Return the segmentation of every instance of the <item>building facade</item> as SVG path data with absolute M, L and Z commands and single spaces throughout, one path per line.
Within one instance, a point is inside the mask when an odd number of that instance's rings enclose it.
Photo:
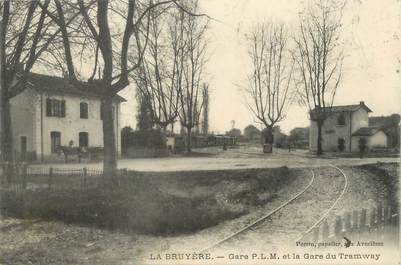
M 32 74 L 29 79 L 29 86 L 20 94 L 15 97 L 11 100 L 11 108 L 13 143 L 14 153 L 19 157 L 26 157 L 27 154 L 32 159 L 45 160 L 58 155 L 60 146 L 84 147 L 103 147 L 103 141 L 102 119 L 101 108 L 101 100 L 98 94 L 84 88 L 72 87 L 65 79 L 57 77 L 36 74 Z M 113 110 L 114 124 L 116 139 L 116 148 L 119 155 L 121 153 L 120 124 L 120 103 L 126 100 L 117 96 L 113 104 Z
M 369 127 L 369 115 L 372 111 L 366 106 L 364 102 L 360 102 L 360 104 L 355 105 L 333 106 L 329 109 L 327 108 L 329 115 L 327 119 L 324 122 L 322 129 L 322 147 L 323 151 L 336 152 L 336 151 L 353 152 L 359 151 L 359 143 L 361 138 L 365 138 L 368 150 L 375 147 L 385 148 L 387 145 L 387 136 L 382 129 L 373 127 Z M 309 143 L 309 149 L 313 152 L 317 151 L 317 141 L 318 129 L 315 121 L 311 120 L 310 122 Z

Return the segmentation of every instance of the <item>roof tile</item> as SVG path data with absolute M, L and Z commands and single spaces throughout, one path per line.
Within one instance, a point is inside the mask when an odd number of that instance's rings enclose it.
M 362 107 L 366 109 L 368 112 L 372 112 L 372 110 L 366 106 L 362 101 L 360 104 L 350 105 L 335 106 L 322 108 L 323 109 L 328 113 L 331 112 L 352 112 L 356 111 L 360 108 Z M 313 112 L 316 110 L 314 109 L 311 111 Z
M 380 128 L 376 127 L 362 127 L 360 128 L 351 135 L 354 136 L 371 136 L 375 134 L 379 131 L 383 131 Z
M 80 96 L 84 96 L 93 97 L 99 98 L 100 92 L 92 87 L 91 87 L 85 82 L 79 82 L 80 86 L 73 85 L 65 78 L 35 73 L 30 73 L 28 78 L 28 82 L 32 84 L 34 89 L 38 91 L 62 93 Z M 121 102 L 127 101 L 123 97 L 116 95 L 116 99 Z

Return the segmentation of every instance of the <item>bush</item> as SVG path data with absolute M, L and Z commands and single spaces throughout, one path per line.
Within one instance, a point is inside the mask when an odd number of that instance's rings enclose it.
M 156 130 L 157 129 L 153 129 L 148 131 L 132 131 L 130 132 L 125 130 L 121 135 L 122 154 L 127 156 L 134 157 L 157 157 L 159 152 L 158 150 L 166 150 L 166 139 L 163 133 L 160 129 Z M 145 150 L 157 150 L 155 151 L 147 152 L 143 155 L 137 154 L 143 152 L 140 150 Z M 153 155 L 148 153 L 155 153 Z M 161 154 L 162 156 L 165 154 Z
M 129 147 L 136 147 L 159 148 L 165 148 L 166 144 L 166 140 L 164 135 L 162 131 L 159 129 L 151 129 L 153 130 L 145 131 L 137 131 L 121 133 L 123 134 L 121 136 L 122 146 L 125 152 Z
M 379 183 L 385 187 L 386 193 L 385 191 L 387 202 L 392 208 L 397 209 L 399 208 L 399 187 L 400 183 L 399 176 L 399 164 L 384 164 L 379 163 L 375 164 L 366 164 L 359 167 L 373 174 L 368 180 L 375 182 L 376 186 L 377 187 L 381 186 L 376 184 Z M 380 191 L 377 192 L 380 193 Z

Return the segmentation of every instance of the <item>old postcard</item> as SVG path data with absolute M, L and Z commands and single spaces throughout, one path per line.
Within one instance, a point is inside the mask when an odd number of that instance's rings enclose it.
M 88 0 L 1 0 L 0 5 L 0 264 L 80 265 L 89 264 L 119 265 L 140 264 L 212 264 L 284 264 L 359 264 L 400 265 L 400 207 L 401 33 L 401 0 Z

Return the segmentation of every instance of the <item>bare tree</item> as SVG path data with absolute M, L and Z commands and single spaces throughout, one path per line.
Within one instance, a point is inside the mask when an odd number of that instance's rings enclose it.
M 13 149 L 11 125 L 10 100 L 14 97 L 23 92 L 26 87 L 30 72 L 36 63 L 49 52 L 49 47 L 58 40 L 61 34 L 61 30 L 53 29 L 54 22 L 46 15 L 50 0 L 40 1 L 4 1 L 0 3 L 1 20 L 0 29 L 0 63 L 1 67 L 0 90 L 0 110 L 1 114 L 0 118 L 1 138 L 0 144 L 1 154 L 1 160 L 10 162 L 13 161 Z M 70 19 L 64 23 L 68 26 L 78 14 L 72 14 Z M 40 4 L 42 8 L 38 8 Z
M 176 43 L 181 41 L 182 35 L 176 23 L 177 21 L 175 18 L 177 11 L 166 12 L 165 8 L 156 8 L 151 11 L 149 26 L 149 38 L 147 48 L 144 54 L 144 58 L 142 63 L 134 73 L 133 75 L 138 91 L 142 98 L 146 98 L 150 111 L 152 122 L 157 125 L 165 132 L 168 125 L 174 124 L 178 117 L 179 102 L 178 97 L 179 90 L 177 84 L 178 79 L 177 64 L 181 55 L 182 57 L 182 50 L 176 49 L 180 46 Z
M 141 94 L 142 93 L 137 93 L 136 97 L 138 105 L 137 110 L 136 118 L 137 122 L 136 126 L 137 130 L 144 132 L 149 132 L 154 126 L 153 120 L 151 116 L 151 112 L 150 101 L 147 95 Z
M 250 99 L 248 105 L 256 119 L 266 127 L 265 143 L 273 144 L 273 126 L 283 120 L 294 95 L 291 85 L 291 81 L 294 67 L 294 63 L 290 55 L 288 47 L 288 37 L 284 25 L 271 23 L 258 24 L 248 36 L 250 44 L 249 54 L 252 64 L 251 74 L 249 76 L 249 87 L 247 90 Z
M 83 83 L 86 88 L 97 92 L 101 96 L 103 117 L 102 121 L 103 127 L 104 161 L 103 166 L 105 175 L 113 176 L 117 166 L 116 157 L 116 139 L 112 111 L 114 98 L 120 91 L 129 85 L 129 74 L 140 66 L 148 43 L 151 17 L 151 10 L 159 6 L 168 6 L 175 7 L 191 15 L 196 16 L 185 9 L 178 0 L 142 1 L 138 0 L 119 1 L 97 0 L 94 5 L 97 8 L 86 8 L 92 3 L 82 0 L 77 0 L 77 4 L 73 5 L 68 1 L 54 0 L 55 6 L 55 12 L 47 12 L 61 29 L 63 42 L 62 44 L 70 82 L 81 88 Z M 84 81 L 84 77 L 79 79 L 76 73 L 77 65 L 82 63 L 76 55 L 86 47 L 87 40 L 96 44 L 86 50 L 88 58 L 93 58 L 93 68 L 92 75 Z M 79 10 L 81 16 L 79 21 L 79 30 L 84 36 L 84 42 L 80 36 L 71 37 L 70 29 L 65 22 L 69 14 L 68 9 Z M 99 78 L 93 78 L 98 70 Z
M 202 85 L 204 81 L 204 68 L 206 60 L 206 48 L 207 44 L 205 35 L 208 25 L 208 21 L 196 19 L 195 17 L 186 15 L 188 16 L 181 16 L 183 23 L 183 34 L 184 42 L 182 43 L 184 52 L 179 61 L 178 64 L 180 75 L 178 79 L 180 107 L 179 116 L 181 125 L 186 131 L 186 146 L 187 152 L 191 152 L 192 138 L 192 131 L 200 122 L 200 118 L 202 111 L 203 102 L 202 93 Z M 192 12 L 197 12 L 199 2 L 195 1 L 192 7 Z
M 322 154 L 322 127 L 325 121 L 330 114 L 336 92 L 340 82 L 342 74 L 343 51 L 340 40 L 341 22 L 341 12 L 344 5 L 343 3 L 331 0 L 320 0 L 308 9 L 301 18 L 299 34 L 295 39 L 296 45 L 294 56 L 297 66 L 299 84 L 301 88 L 300 93 L 301 101 L 308 107 L 311 119 L 317 127 L 317 155 Z

